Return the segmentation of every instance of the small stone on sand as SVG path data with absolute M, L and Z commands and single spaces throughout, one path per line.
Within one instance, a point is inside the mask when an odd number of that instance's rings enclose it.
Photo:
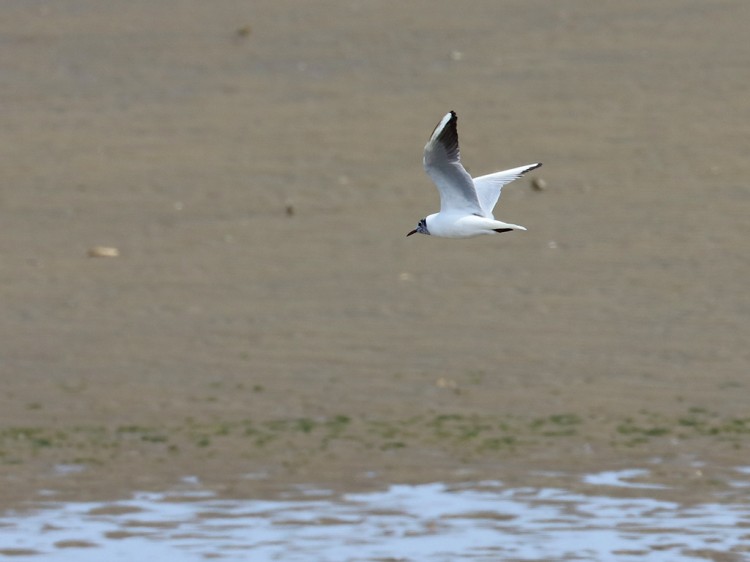
M 111 258 L 120 256 L 118 249 L 114 247 L 100 246 L 94 246 L 88 250 L 88 257 L 96 258 L 107 257 Z
M 543 178 L 536 177 L 532 179 L 531 184 L 532 188 L 536 191 L 544 191 L 548 188 L 547 183 Z

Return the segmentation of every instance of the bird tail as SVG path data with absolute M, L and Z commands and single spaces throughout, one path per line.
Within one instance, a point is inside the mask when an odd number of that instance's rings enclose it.
M 492 230 L 498 233 L 507 232 L 513 230 L 519 230 L 526 231 L 527 229 L 523 226 L 510 223 L 503 223 L 505 222 L 495 220 L 493 221 Z

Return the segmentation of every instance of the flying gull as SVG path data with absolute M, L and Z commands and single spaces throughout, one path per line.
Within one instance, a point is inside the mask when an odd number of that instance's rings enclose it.
M 417 233 L 448 238 L 469 238 L 486 234 L 494 234 L 517 230 L 526 230 L 525 227 L 496 220 L 493 215 L 493 210 L 501 194 L 502 187 L 530 171 L 540 167 L 540 162 L 486 175 L 472 179 L 461 163 L 457 131 L 457 114 L 452 110 L 443 117 L 434 130 L 424 149 L 423 163 L 425 170 L 437 187 L 440 195 L 440 212 L 432 214 L 420 220 L 416 228 L 408 233 L 407 236 Z

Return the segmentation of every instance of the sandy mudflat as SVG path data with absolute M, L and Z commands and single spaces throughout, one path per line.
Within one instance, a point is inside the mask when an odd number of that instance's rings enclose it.
M 0 507 L 51 488 L 79 497 L 165 486 L 188 474 L 238 495 L 266 485 L 327 481 L 357 487 L 371 470 L 384 482 L 482 477 L 520 478 L 533 469 L 583 470 L 663 458 L 665 478 L 696 478 L 695 491 L 716 485 L 726 467 L 748 464 L 750 440 L 750 219 L 749 3 L 742 1 L 476 1 L 457 9 L 453 2 L 371 2 L 35 1 L 4 1 L 0 21 L 0 217 Z M 463 241 L 403 236 L 439 202 L 421 167 L 421 149 L 434 124 L 449 109 L 457 110 L 465 164 L 476 175 L 539 160 L 548 189 L 536 193 L 525 178 L 506 189 L 496 215 L 529 231 Z M 94 246 L 117 247 L 119 257 L 88 257 Z M 690 468 L 697 458 L 707 464 L 699 475 Z M 71 475 L 59 465 L 85 467 Z

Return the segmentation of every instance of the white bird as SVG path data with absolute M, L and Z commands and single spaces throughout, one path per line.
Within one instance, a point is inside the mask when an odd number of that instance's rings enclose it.
M 501 190 L 503 186 L 517 179 L 527 172 L 540 167 L 540 162 L 486 175 L 472 179 L 461 163 L 457 130 L 457 114 L 452 110 L 443 117 L 434 130 L 424 149 L 423 163 L 426 172 L 437 187 L 441 200 L 440 212 L 432 214 L 420 220 L 416 228 L 408 233 L 407 236 L 418 233 L 440 237 L 455 238 L 469 238 L 485 234 L 494 234 L 517 230 L 527 230 L 522 226 L 495 220 L 493 210 L 501 194 Z

